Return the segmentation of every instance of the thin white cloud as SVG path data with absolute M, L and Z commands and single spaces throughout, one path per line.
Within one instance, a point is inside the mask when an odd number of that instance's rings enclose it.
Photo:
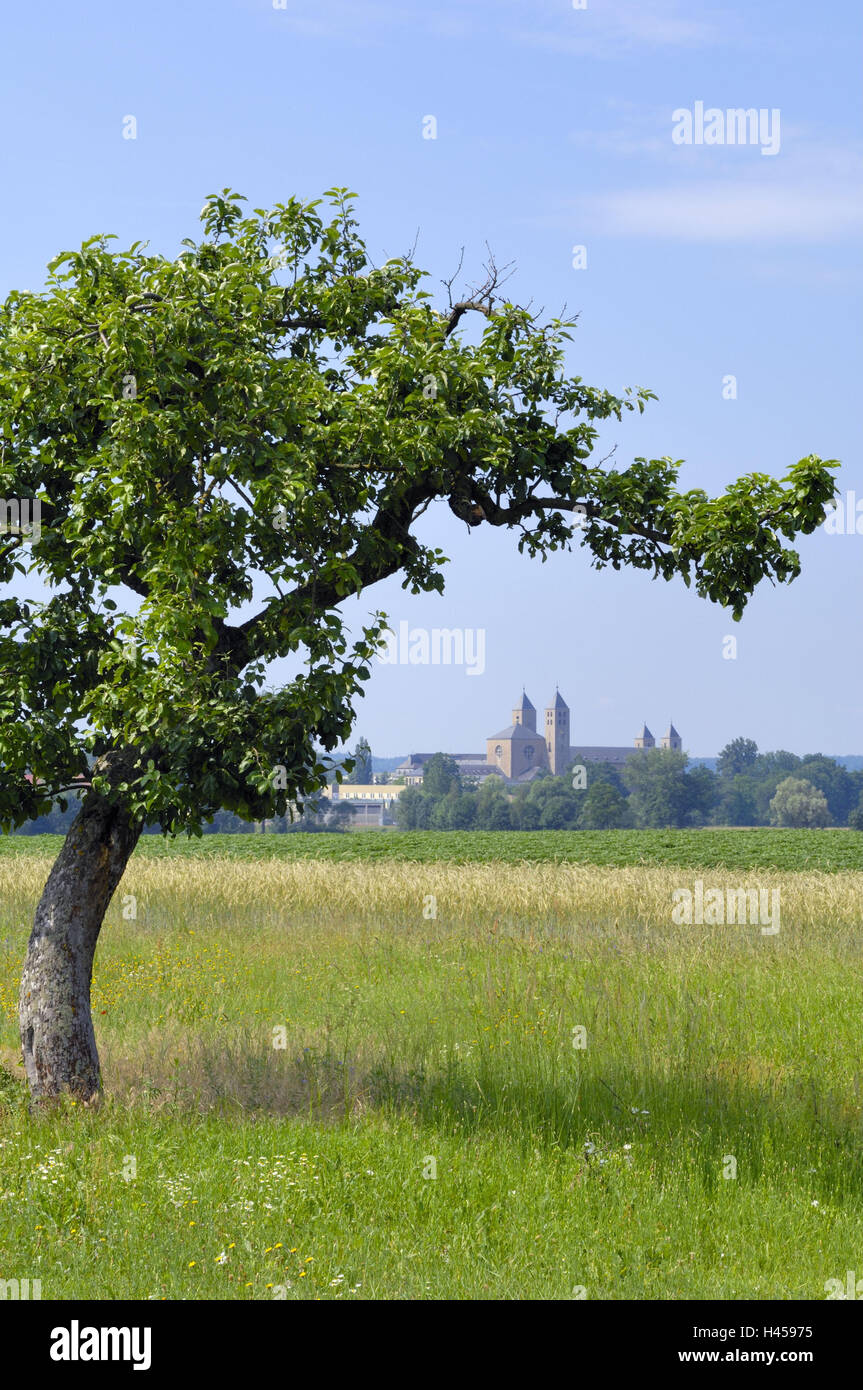
M 714 18 L 703 10 L 700 16 L 694 17 L 679 4 L 655 0 L 651 3 L 638 3 L 631 3 L 609 6 L 608 10 L 619 31 L 633 42 L 647 43 L 653 46 L 694 46 L 719 42 L 723 35 L 722 26 L 718 15 Z
M 668 140 L 657 146 L 654 136 L 656 122 L 648 112 L 641 121 L 626 110 L 619 130 L 571 132 L 569 140 L 583 150 L 600 154 L 592 190 L 588 175 L 594 167 L 579 159 L 579 180 L 585 190 L 578 198 L 564 197 L 541 212 L 518 217 L 522 224 L 567 231 L 577 240 L 590 235 L 659 239 L 696 243 L 750 243 L 799 245 L 848 242 L 863 233 L 863 147 L 856 143 L 841 145 L 818 139 L 803 125 L 783 132 L 782 154 L 774 160 L 764 160 L 755 146 L 676 147 Z M 630 185 L 611 186 L 608 152 L 631 157 L 638 167 Z
M 590 232 L 615 236 L 646 237 L 689 242 L 826 242 L 842 240 L 863 231 L 863 198 L 859 181 L 852 185 L 811 182 L 807 184 L 723 180 L 617 191 L 589 196 L 580 202 L 579 209 Z
M 341 40 L 353 44 L 378 43 L 385 32 L 419 27 L 417 21 L 425 28 L 421 10 L 419 15 L 408 6 L 389 4 L 384 0 L 315 0 L 310 4 L 287 0 L 286 8 L 273 11 L 273 18 L 280 27 L 291 34 L 311 39 Z
M 673 112 L 676 107 L 686 108 L 690 97 L 689 91 L 681 89 L 679 101 L 669 100 L 661 106 L 637 106 L 631 102 L 607 101 L 610 124 L 602 128 L 579 128 L 571 130 L 568 135 L 569 142 L 580 149 L 624 159 L 633 157 L 637 159 L 639 169 L 643 170 L 645 155 L 655 163 L 674 167 L 678 173 L 684 165 L 696 172 L 705 170 L 705 146 L 679 146 L 672 141 Z M 798 153 L 811 147 L 813 143 L 813 133 L 803 125 L 789 123 L 786 118 L 779 124 L 784 149 L 794 142 Z M 714 168 L 722 162 L 731 170 L 740 160 L 740 146 L 709 146 L 709 159 Z M 706 101 L 705 106 L 713 105 L 713 101 Z
M 694 17 L 690 8 L 676 0 L 607 0 L 603 5 L 589 1 L 586 10 L 568 10 L 565 21 L 557 3 L 553 7 L 558 22 L 523 24 L 509 35 L 521 44 L 585 56 L 612 58 L 638 47 L 659 48 L 688 48 L 709 46 L 728 41 L 732 22 L 728 14 L 705 8 Z M 531 7 L 531 20 L 548 7 Z
M 354 44 L 376 43 L 393 30 L 459 41 L 496 39 L 516 45 L 611 59 L 634 48 L 696 47 L 720 42 L 728 37 L 729 17 L 711 8 L 693 16 L 684 0 L 589 0 L 587 9 L 577 10 L 566 0 L 440 0 L 432 6 L 423 0 L 391 5 L 384 0 L 315 0 L 311 5 L 290 0 L 273 14 L 279 25 L 298 36 L 341 40 Z

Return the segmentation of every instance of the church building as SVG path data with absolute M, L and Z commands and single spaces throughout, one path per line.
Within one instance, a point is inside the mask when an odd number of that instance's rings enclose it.
M 512 724 L 486 739 L 486 754 L 460 753 L 453 756 L 463 777 L 479 782 L 490 776 L 501 776 L 511 783 L 532 781 L 543 769 L 560 776 L 570 766 L 578 761 L 607 763 L 620 770 L 635 752 L 655 748 L 656 741 L 645 723 L 631 746 L 593 746 L 571 741 L 570 710 L 560 693 L 556 691 L 553 702 L 545 708 L 542 729 L 537 729 L 537 711 L 524 691 L 519 703 L 512 711 Z M 410 755 L 395 771 L 395 777 L 403 779 L 407 786 L 422 785 L 425 764 L 433 754 L 416 753 Z M 682 750 L 682 739 L 672 723 L 660 741 L 660 748 Z
M 632 746 L 593 746 L 571 741 L 569 708 L 558 690 L 553 701 L 545 710 L 542 730 L 537 730 L 537 711 L 524 691 L 518 705 L 513 709 L 511 725 L 487 739 L 486 763 L 498 769 L 509 781 L 520 782 L 531 780 L 540 769 L 548 769 L 555 775 L 561 775 L 572 763 L 582 759 L 589 762 L 604 762 L 621 769 L 634 752 L 655 747 L 655 739 L 645 724 Z M 682 750 L 682 739 L 672 723 L 659 744 L 664 749 Z

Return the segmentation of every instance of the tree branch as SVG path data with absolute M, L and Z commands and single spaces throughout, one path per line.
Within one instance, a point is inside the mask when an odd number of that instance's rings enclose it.
M 363 531 L 347 561 L 357 571 L 358 581 L 349 593 L 341 592 L 335 581 L 315 575 L 308 583 L 297 586 L 285 595 L 282 602 L 270 605 L 237 626 L 222 624 L 217 645 L 210 659 L 210 669 L 214 671 L 221 661 L 226 661 L 231 672 L 237 674 L 251 661 L 263 653 L 262 636 L 273 621 L 280 623 L 304 617 L 312 604 L 318 610 L 333 608 L 372 584 L 399 572 L 408 557 L 418 554 L 419 544 L 408 529 L 420 507 L 432 500 L 436 492 L 426 485 L 407 489 L 401 497 L 381 504 L 372 521 Z M 366 544 L 368 537 L 374 541 L 373 549 Z M 389 546 L 381 547 L 380 541 L 389 542 Z

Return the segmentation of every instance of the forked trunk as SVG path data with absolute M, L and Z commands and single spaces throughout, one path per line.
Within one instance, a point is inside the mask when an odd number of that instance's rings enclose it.
M 91 792 L 73 823 L 47 881 L 36 914 L 21 981 L 19 1001 L 19 1021 L 25 1071 L 33 1098 L 42 1102 L 67 1091 L 79 1099 L 90 1100 L 100 1090 L 100 1069 L 91 1014 L 90 993 L 94 953 L 105 913 L 139 837 L 142 825 L 131 820 L 125 809 Z

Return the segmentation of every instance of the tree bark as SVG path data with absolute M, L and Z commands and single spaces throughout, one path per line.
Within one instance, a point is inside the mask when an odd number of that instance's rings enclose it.
M 100 1067 L 91 1014 L 90 995 L 93 960 L 104 915 L 141 833 L 141 824 L 132 820 L 123 806 L 91 791 L 74 821 L 49 876 L 37 909 L 20 986 L 19 1021 L 25 1071 L 34 1101 L 48 1100 L 65 1091 L 82 1100 L 90 1101 L 100 1090 Z

